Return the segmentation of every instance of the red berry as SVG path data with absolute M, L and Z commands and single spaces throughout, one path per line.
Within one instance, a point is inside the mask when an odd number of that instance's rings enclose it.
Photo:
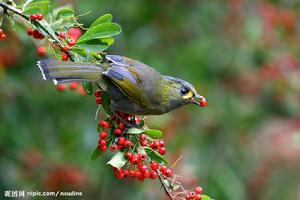
M 109 123 L 107 121 L 103 120 L 101 121 L 100 121 L 99 125 L 104 129 L 110 128 L 109 127 Z
M 203 99 L 200 99 L 200 106 L 203 107 L 207 106 L 207 102 L 205 98 L 201 98 Z
M 140 171 L 136 171 L 135 173 L 137 178 L 140 179 L 141 179 L 143 175 L 142 174 Z
M 119 137 L 118 141 L 118 145 L 123 146 L 125 145 L 125 138 L 123 137 Z
M 2 35 L 4 33 L 2 29 L 0 29 L 0 35 Z
M 118 128 L 122 130 L 124 130 L 125 127 L 123 123 L 121 121 L 118 125 Z
M 193 199 L 195 196 L 196 195 L 195 192 L 189 192 L 190 197 Z
M 69 47 L 70 46 L 74 46 L 76 43 L 74 39 L 69 39 L 68 42 Z
M 133 155 L 131 159 L 130 158 L 130 162 L 134 164 L 138 164 L 139 163 L 139 159 L 138 155 Z
M 38 56 L 42 57 L 45 56 L 46 56 L 47 52 L 46 48 L 44 46 L 41 46 L 37 47 L 37 52 Z
M 30 20 L 32 21 L 37 19 L 37 15 L 33 14 L 34 15 L 30 15 Z
M 140 171 L 143 173 L 147 172 L 145 171 L 148 170 L 148 169 L 146 165 L 141 165 L 143 166 L 139 166 Z
M 0 37 L 0 40 L 2 40 L 6 39 L 6 34 L 3 33 Z
M 124 145 L 126 148 L 130 148 L 132 146 L 132 142 L 130 140 L 126 140 Z
M 159 154 L 164 155 L 166 151 L 165 147 L 161 147 L 159 150 Z
M 152 171 L 150 175 L 151 180 L 152 179 L 156 179 L 158 177 L 158 173 L 156 171 Z
M 163 140 L 159 140 L 159 147 L 165 147 L 165 144 Z
M 41 14 L 37 14 L 36 17 L 36 19 L 40 21 L 43 20 L 43 15 Z
M 114 134 L 117 135 L 121 135 L 122 134 L 122 130 L 118 128 L 117 127 L 114 131 Z
M 64 84 L 60 84 L 56 86 L 56 89 L 59 91 L 65 91 L 66 89 L 66 85 Z
M 27 29 L 27 34 L 31 36 L 31 34 L 32 36 L 34 31 L 30 28 Z
M 147 141 L 142 141 L 141 144 L 141 146 L 147 146 L 148 145 Z
M 96 98 L 96 104 L 98 105 L 102 104 L 102 98 Z
M 159 145 L 159 142 L 157 140 L 153 141 L 150 145 L 150 149 L 151 148 L 154 150 L 158 149 Z
M 136 178 L 136 172 L 134 170 L 130 170 L 130 176 L 134 178 L 135 176 Z
M 132 152 L 128 152 L 125 154 L 126 158 L 130 160 L 133 156 L 133 153 Z
M 195 200 L 202 200 L 202 198 L 201 194 L 196 194 L 195 196 Z
M 167 170 L 167 167 L 163 165 L 160 167 L 160 169 L 161 173 L 165 175 Z
M 195 188 L 196 195 L 197 194 L 202 194 L 203 192 L 203 191 L 202 187 L 199 186 Z
M 110 151 L 113 152 L 118 148 L 116 144 L 112 144 L 110 147 Z
M 81 83 L 76 82 L 72 82 L 72 84 L 71 82 L 69 86 L 70 90 L 74 90 L 78 88 L 80 84 Z
M 66 38 L 66 33 L 64 32 L 60 32 L 59 37 L 63 39 Z
M 147 156 L 146 155 L 141 153 L 141 154 L 138 155 L 140 160 L 142 161 L 146 160 Z
M 130 174 L 131 173 L 127 170 L 123 170 L 124 176 L 124 177 L 128 177 Z
M 149 170 L 146 170 L 143 174 L 143 178 L 150 178 L 151 174 Z
M 62 61 L 67 61 L 69 57 L 68 56 L 66 53 L 63 53 L 62 56 Z
M 107 146 L 100 146 L 100 150 L 104 152 L 107 150 Z
M 64 46 L 63 49 L 64 52 L 68 52 L 69 51 L 69 47 L 68 46 Z
M 106 132 L 101 132 L 99 135 L 100 138 L 102 139 L 106 139 L 108 135 Z
M 147 138 L 148 137 L 144 134 L 142 134 L 141 133 L 140 138 L 141 141 L 145 141 Z
M 171 169 L 167 169 L 165 173 L 166 178 L 167 177 L 171 177 L 173 175 L 173 171 Z
M 44 39 L 46 37 L 44 35 L 40 33 L 38 37 L 38 39 Z
M 188 194 L 187 193 L 185 199 L 187 200 L 191 200 L 191 196 Z
M 39 39 L 41 34 L 40 33 L 39 31 L 35 29 L 34 31 L 33 29 L 33 38 L 38 39 Z
M 152 161 L 151 164 L 151 168 L 154 172 L 155 171 L 158 169 L 158 163 L 154 161 Z
M 101 147 L 102 146 L 106 146 L 106 141 L 104 139 L 100 139 L 98 142 L 99 146 Z
M 102 97 L 102 93 L 101 90 L 96 90 L 94 94 L 95 97 L 101 98 Z

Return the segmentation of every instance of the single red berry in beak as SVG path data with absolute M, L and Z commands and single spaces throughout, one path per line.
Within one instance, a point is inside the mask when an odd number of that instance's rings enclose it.
M 199 102 L 201 107 L 203 107 L 207 106 L 207 102 L 205 98 L 201 98 Z

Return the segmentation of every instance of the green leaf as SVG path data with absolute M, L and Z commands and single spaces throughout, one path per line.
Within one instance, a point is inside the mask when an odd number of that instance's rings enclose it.
M 102 104 L 103 108 L 106 113 L 111 115 L 112 113 L 110 110 L 109 105 L 110 107 L 110 100 L 107 92 L 105 91 L 103 91 L 102 94 Z
M 93 161 L 97 159 L 102 153 L 102 151 L 100 151 L 98 147 L 97 148 L 96 147 L 92 153 L 91 153 L 90 157 L 90 161 Z
M 90 27 L 90 28 L 100 24 L 103 23 L 108 23 L 112 21 L 113 17 L 111 14 L 106 14 L 99 17 L 99 18 L 94 21 Z
M 39 1 L 33 1 L 30 3 L 28 5 L 25 9 L 23 13 L 27 15 L 41 13 L 41 14 L 45 14 L 48 13 L 49 6 L 50 2 L 49 0 L 43 0 Z
M 152 138 L 158 138 L 162 137 L 163 134 L 162 131 L 154 129 L 146 129 L 148 130 L 144 130 L 143 133 L 151 137 Z
M 91 40 L 86 43 L 82 44 L 77 44 L 73 47 L 78 48 L 85 49 L 88 53 L 104 51 L 105 50 L 109 47 L 109 45 L 101 42 L 100 40 Z
M 86 93 L 90 95 L 94 94 L 93 93 L 93 86 L 91 82 L 84 82 L 82 83 Z
M 114 36 L 120 33 L 121 33 L 121 28 L 118 24 L 112 23 L 104 23 L 95 26 L 89 29 L 85 34 L 81 36 L 77 42 L 77 44 L 81 43 L 85 43 L 85 42 L 90 40 L 97 39 L 106 38 Z
M 113 44 L 115 40 L 113 39 L 115 38 L 110 37 L 108 38 L 104 38 L 100 39 L 101 41 L 101 42 L 105 43 L 110 46 L 111 45 Z
M 74 13 L 73 9 L 69 8 L 61 8 L 57 13 L 55 20 L 56 18 L 56 20 L 61 19 L 67 19 L 73 17 L 74 17 Z
M 143 133 L 144 130 L 143 130 L 136 128 L 129 128 L 127 131 L 128 134 L 139 134 Z
M 125 165 L 126 161 L 125 157 L 123 152 L 117 152 L 111 159 L 111 160 L 106 163 L 114 167 L 119 168 L 123 167 Z
M 214 200 L 209 197 L 210 196 L 205 195 L 201 195 L 202 199 L 203 200 Z
M 149 156 L 151 160 L 154 160 L 160 163 L 163 162 L 164 164 L 168 164 L 168 161 L 161 155 L 159 153 L 148 147 L 144 147 L 145 152 L 146 150 L 147 156 Z

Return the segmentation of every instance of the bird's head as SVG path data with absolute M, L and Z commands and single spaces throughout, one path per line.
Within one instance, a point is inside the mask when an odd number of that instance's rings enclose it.
M 175 108 L 183 105 L 190 104 L 194 104 L 202 107 L 206 106 L 207 103 L 205 98 L 199 94 L 197 92 L 193 86 L 189 83 L 188 82 L 181 79 L 176 78 L 168 76 L 164 76 L 167 81 L 168 88 L 167 93 L 169 103 L 170 101 L 171 106 Z

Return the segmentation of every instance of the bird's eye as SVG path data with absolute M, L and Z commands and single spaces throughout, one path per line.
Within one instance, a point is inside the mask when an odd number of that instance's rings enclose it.
M 183 95 L 183 96 L 189 93 L 189 89 L 187 87 L 183 87 L 181 90 L 181 95 Z

